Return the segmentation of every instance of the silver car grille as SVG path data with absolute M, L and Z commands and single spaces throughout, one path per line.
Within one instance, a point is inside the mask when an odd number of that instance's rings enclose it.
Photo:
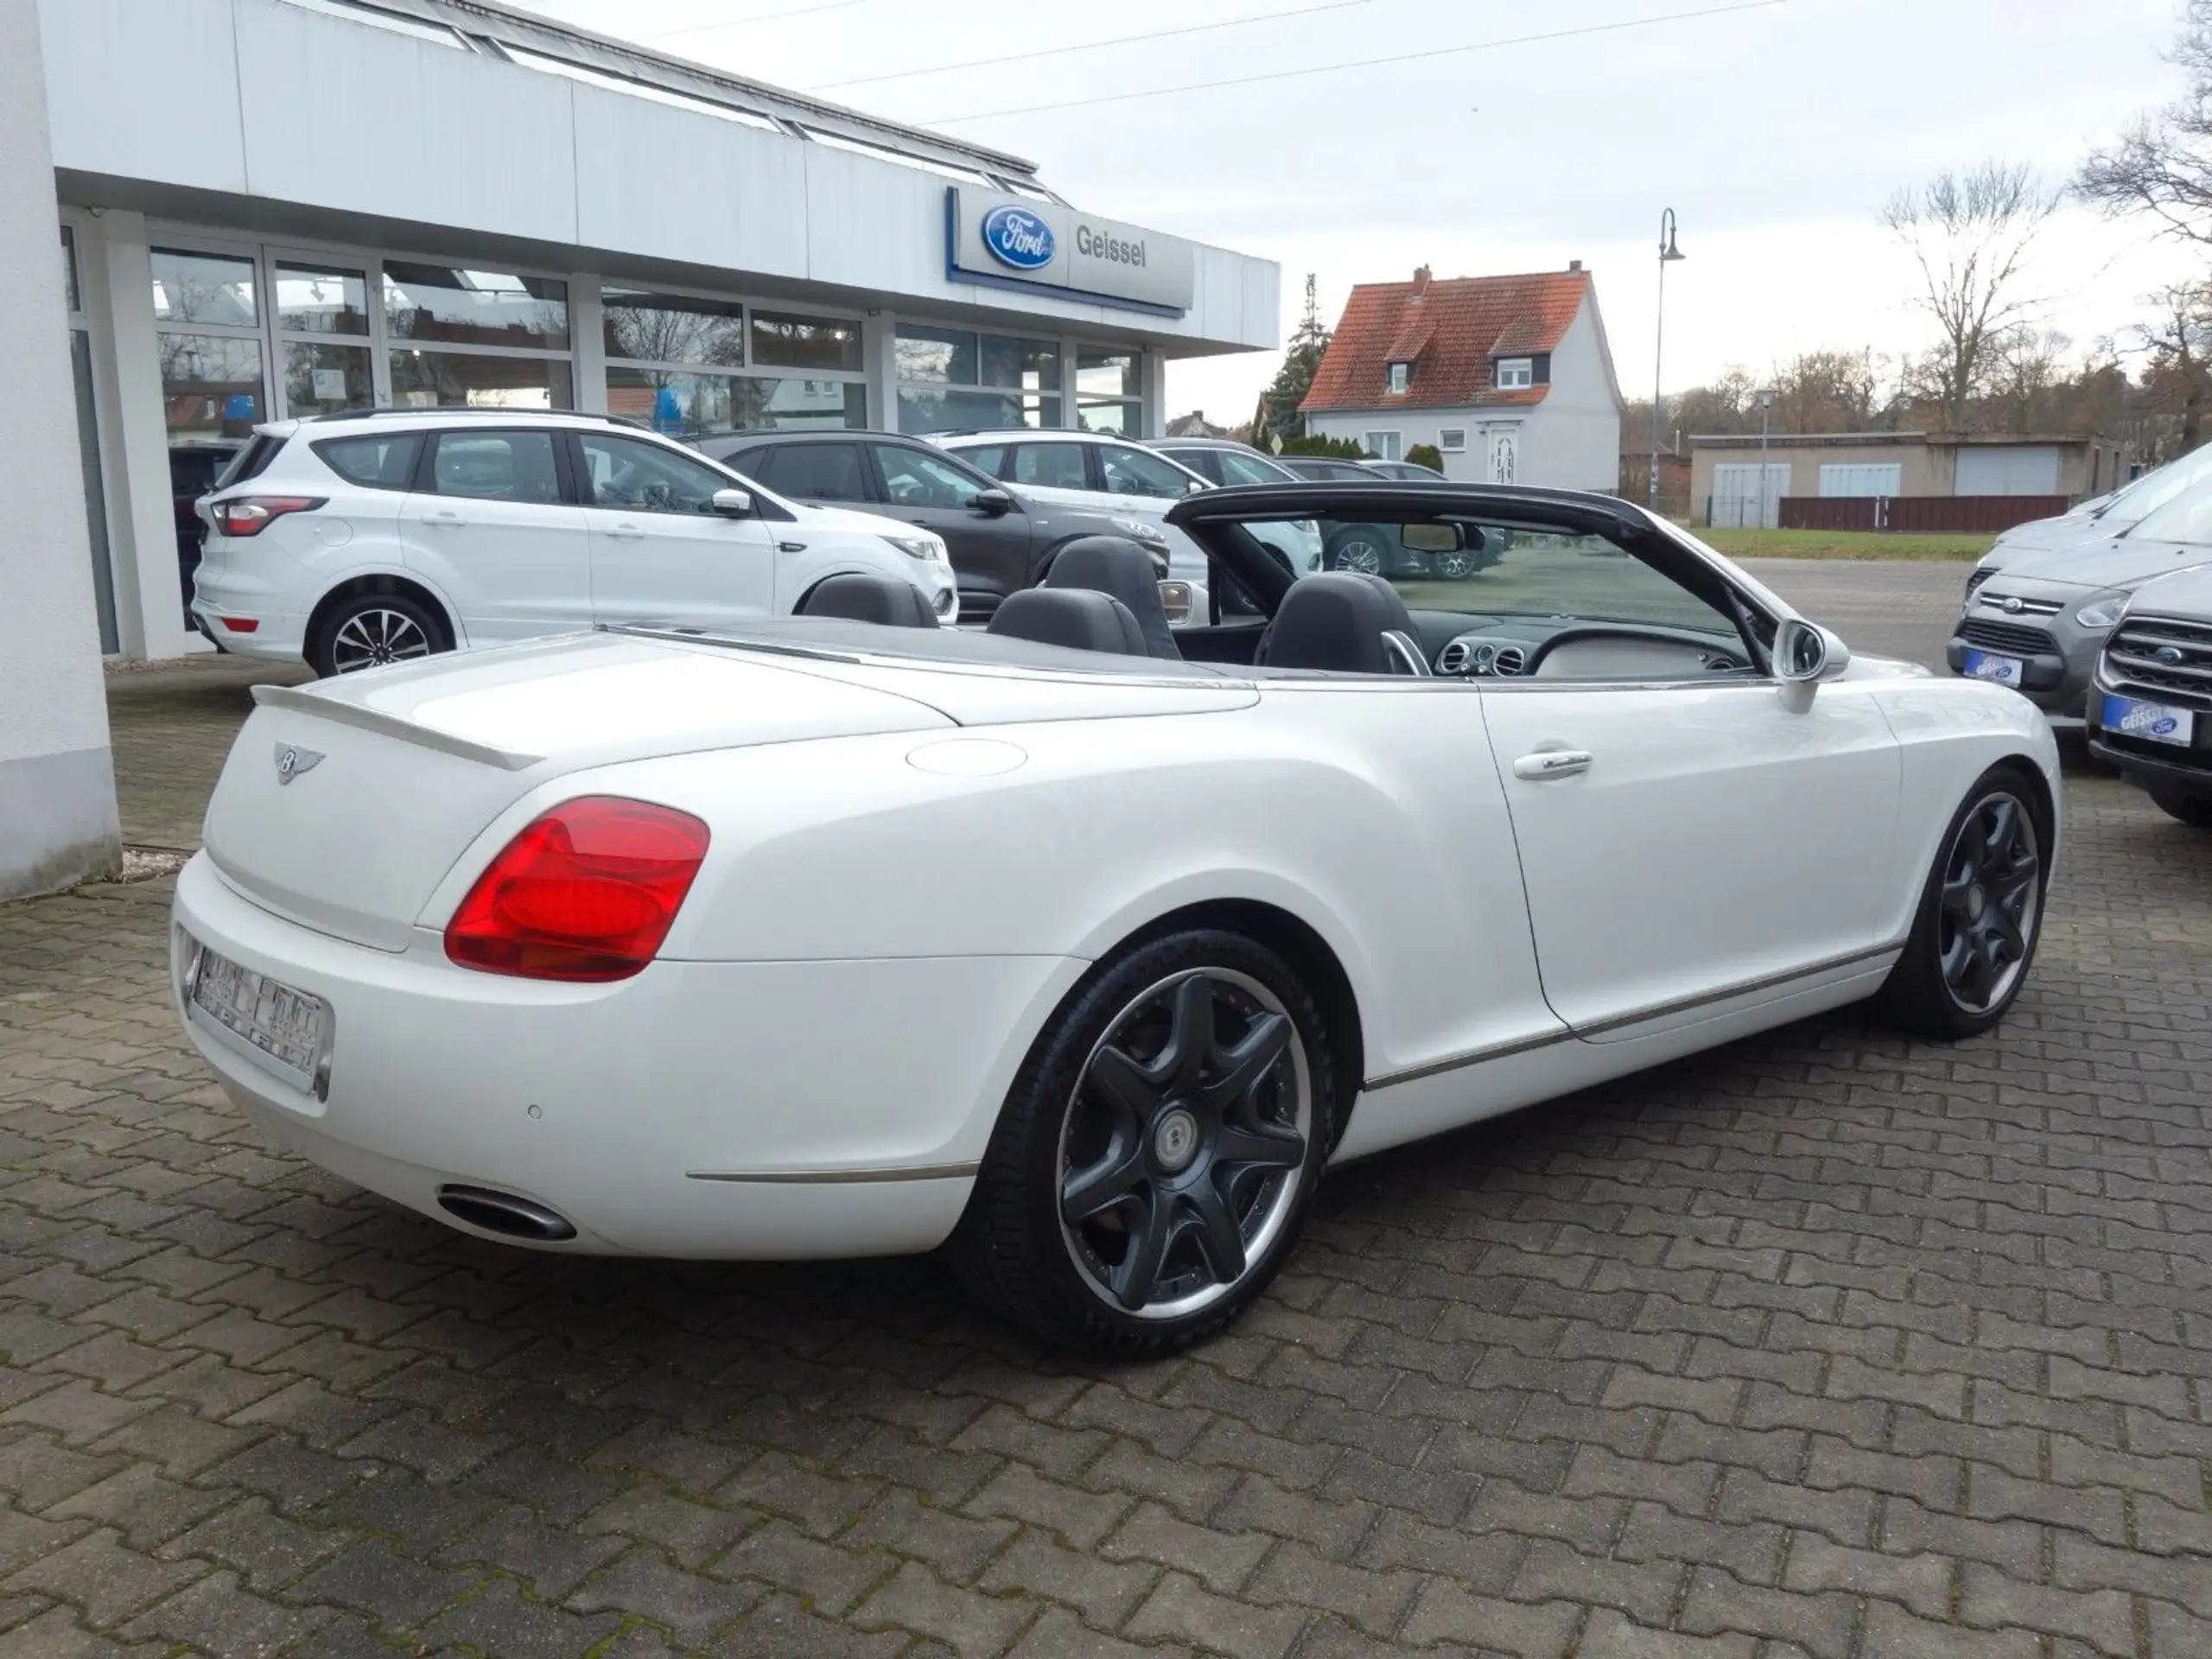
M 1976 608 L 1996 612 L 2003 615 L 2044 618 L 2056 615 L 2063 607 L 2060 601 L 1993 592 L 1983 588 L 1975 596 Z
M 2108 686 L 2152 699 L 2212 710 L 2212 623 L 2148 615 L 2128 615 L 2108 641 L 2102 659 L 2102 676 Z

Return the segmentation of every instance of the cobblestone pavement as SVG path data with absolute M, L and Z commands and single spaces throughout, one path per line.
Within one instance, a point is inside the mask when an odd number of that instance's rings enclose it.
M 1119 1370 L 1068 1364 L 974 1313 L 929 1262 L 760 1268 L 554 1261 L 473 1242 L 259 1147 L 177 1039 L 162 986 L 166 884 L 106 887 L 0 910 L 0 1652 L 543 1656 L 1209 1653 L 1324 1659 L 1389 1650 L 1590 1659 L 2198 1659 L 2212 1651 L 2212 860 L 2206 844 L 2112 781 L 2081 775 L 2037 975 L 2004 1033 L 1953 1049 L 1906 1043 L 1846 1016 L 1816 1020 L 1340 1173 L 1328 1183 L 1309 1238 L 1253 1318 L 1195 1355 Z M 189 790 L 153 778 L 200 779 L 244 703 L 216 664 L 124 747 L 134 798 L 189 833 Z

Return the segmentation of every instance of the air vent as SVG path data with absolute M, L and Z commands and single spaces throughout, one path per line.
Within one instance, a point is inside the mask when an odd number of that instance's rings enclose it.
M 1516 645 L 1500 647 L 1494 659 L 1492 671 L 1498 676 L 1511 677 L 1521 675 L 1526 664 L 1526 655 L 1522 648 Z
M 1438 671 L 1444 675 L 1460 675 L 1467 672 L 1473 649 L 1463 639 L 1454 639 L 1444 648 L 1438 658 Z

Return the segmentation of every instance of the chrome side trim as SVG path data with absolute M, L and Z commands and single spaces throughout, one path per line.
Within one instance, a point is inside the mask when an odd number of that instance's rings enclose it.
M 864 1184 L 971 1178 L 980 1171 L 979 1160 L 933 1165 L 830 1169 L 717 1172 L 693 1171 L 685 1173 L 688 1179 L 726 1183 L 792 1185 Z
M 540 763 L 543 756 L 500 749 L 448 734 L 395 715 L 297 688 L 257 683 L 251 690 L 256 704 L 293 712 L 406 741 L 414 745 L 507 771 L 518 772 Z
M 1810 978 L 1897 953 L 1907 941 L 1902 938 L 1889 943 L 1827 958 L 1806 966 L 1745 980 L 1697 995 L 1645 1007 L 1592 1024 L 1496 1044 L 1364 1081 L 1361 1090 L 1370 1092 L 1569 1041 L 1588 1038 Z
M 1576 1029 L 1575 1035 L 1586 1038 L 1772 988 L 1896 954 L 1907 942 L 1902 938 L 1892 942 L 1835 956 L 1802 967 L 1747 979 L 1700 994 L 1643 1007 Z

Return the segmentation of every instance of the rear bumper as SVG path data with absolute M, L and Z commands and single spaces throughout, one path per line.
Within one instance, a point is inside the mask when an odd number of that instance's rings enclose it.
M 940 1243 L 960 1217 L 997 1112 L 1031 1034 L 1087 964 L 1069 958 L 988 957 L 759 963 L 657 963 L 635 979 L 607 986 L 563 986 L 475 973 L 446 963 L 437 934 L 423 929 L 405 950 L 378 951 L 276 918 L 234 891 L 202 854 L 179 877 L 173 930 L 172 993 L 176 996 L 189 938 L 327 1001 L 335 1014 L 327 1100 L 317 1101 L 188 1020 L 186 1033 L 233 1100 L 281 1147 L 459 1230 L 502 1238 L 446 1214 L 437 1195 L 448 1184 L 487 1188 L 546 1206 L 575 1227 L 575 1238 L 540 1247 L 590 1253 L 741 1259 L 830 1257 L 920 1252 Z

